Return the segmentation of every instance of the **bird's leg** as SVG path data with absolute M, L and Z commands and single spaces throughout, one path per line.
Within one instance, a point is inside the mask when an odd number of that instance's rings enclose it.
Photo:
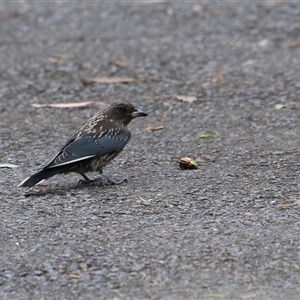
M 86 184 L 91 183 L 95 181 L 95 179 L 91 179 L 83 173 L 80 173 L 80 175 L 85 179 L 83 180 L 79 180 L 78 184 Z
M 121 180 L 115 180 L 110 177 L 106 174 L 104 173 L 100 173 L 102 176 L 103 177 L 111 184 L 114 185 L 119 185 L 125 182 L 127 182 L 127 179 L 126 178 Z

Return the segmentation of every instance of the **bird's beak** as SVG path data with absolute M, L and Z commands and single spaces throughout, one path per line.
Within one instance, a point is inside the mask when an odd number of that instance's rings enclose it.
M 148 116 L 148 114 L 139 109 L 135 109 L 135 110 L 134 112 L 130 114 L 132 118 L 140 117 L 143 116 Z

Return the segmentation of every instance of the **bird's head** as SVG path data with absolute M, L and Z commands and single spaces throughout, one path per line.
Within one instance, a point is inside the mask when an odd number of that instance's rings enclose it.
M 108 118 L 120 123 L 125 126 L 126 126 L 130 123 L 132 119 L 137 118 L 135 117 L 147 116 L 148 114 L 137 108 L 132 104 L 127 102 L 115 102 L 110 105 L 106 110 L 106 115 Z

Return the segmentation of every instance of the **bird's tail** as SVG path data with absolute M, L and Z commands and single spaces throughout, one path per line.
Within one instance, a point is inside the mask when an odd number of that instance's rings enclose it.
M 32 187 L 41 181 L 45 179 L 48 179 L 53 176 L 57 174 L 60 174 L 64 172 L 69 168 L 65 166 L 63 167 L 65 168 L 59 167 L 49 168 L 45 168 L 29 177 L 22 181 L 19 185 L 19 187 Z

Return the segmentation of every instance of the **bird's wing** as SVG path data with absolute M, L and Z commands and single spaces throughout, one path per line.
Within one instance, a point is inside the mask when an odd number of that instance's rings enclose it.
M 112 136 L 104 135 L 100 138 L 96 138 L 89 136 L 78 137 L 77 139 L 70 139 L 60 150 L 57 154 L 45 168 L 51 168 L 69 164 L 80 161 L 90 158 L 107 154 L 118 150 L 122 150 L 130 140 L 131 135 L 129 131 L 125 130 L 119 133 Z

